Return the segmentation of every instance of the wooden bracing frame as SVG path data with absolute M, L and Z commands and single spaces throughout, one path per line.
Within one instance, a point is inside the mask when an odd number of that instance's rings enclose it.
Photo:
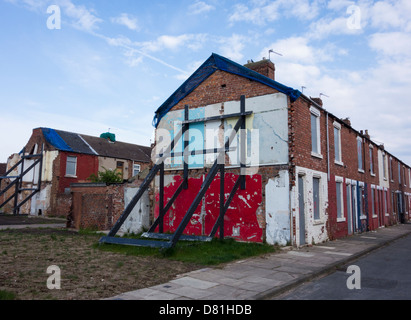
M 0 181 L 8 179 L 13 179 L 13 181 L 0 191 L 0 197 L 3 195 L 14 186 L 14 193 L 0 204 L 0 209 L 6 205 L 10 201 L 14 198 L 13 213 L 14 215 L 18 215 L 22 206 L 41 190 L 42 162 L 43 164 L 43 150 L 39 154 L 29 155 L 25 155 L 25 149 L 20 153 L 21 157 L 20 161 L 7 171 L 4 176 L 0 176 Z M 23 179 L 28 173 L 34 169 L 39 164 L 38 182 L 36 188 L 23 188 Z M 24 167 L 24 161 L 28 159 L 37 159 L 26 170 Z M 19 202 L 19 195 L 24 191 L 32 191 L 26 198 Z M 20 173 L 16 176 L 9 176 L 9 174 L 19 167 L 20 165 Z
M 182 123 L 182 128 L 175 137 L 164 153 L 160 154 L 155 164 L 143 182 L 138 191 L 108 234 L 100 239 L 100 243 L 105 243 L 166 248 L 174 247 L 179 240 L 210 241 L 215 235 L 218 229 L 220 232 L 220 238 L 224 238 L 224 217 L 227 210 L 238 189 L 238 188 L 245 189 L 246 147 L 245 131 L 246 127 L 246 116 L 253 114 L 245 111 L 245 96 L 242 96 L 240 113 L 210 117 L 201 119 L 189 120 L 188 113 L 188 106 L 185 107 L 185 117 Z M 174 234 L 164 234 L 163 222 L 166 214 L 183 189 L 188 189 L 188 155 L 200 154 L 217 153 L 217 157 L 213 165 L 209 171 L 199 191 Z M 159 174 L 159 215 L 148 231 L 141 236 L 149 239 L 129 239 L 116 237 L 117 233 L 126 220 L 135 206 L 142 196 L 148 189 L 157 174 Z M 204 150 L 188 151 L 188 135 L 190 124 L 235 117 L 239 117 L 239 119 L 234 127 L 223 148 Z M 220 212 L 217 220 L 209 236 L 191 236 L 183 235 L 184 230 L 192 217 L 195 211 L 219 171 L 220 173 Z M 225 202 L 224 189 L 225 157 L 226 152 L 234 149 L 229 147 L 240 129 L 240 140 L 241 144 L 240 155 L 241 172 L 227 200 Z M 184 156 L 183 180 L 167 204 L 164 203 L 164 162 L 167 157 Z M 173 152 L 174 146 L 184 136 L 184 152 L 181 153 Z M 159 233 L 155 233 L 156 228 L 159 228 Z M 159 240 L 169 240 L 167 241 L 157 241 Z

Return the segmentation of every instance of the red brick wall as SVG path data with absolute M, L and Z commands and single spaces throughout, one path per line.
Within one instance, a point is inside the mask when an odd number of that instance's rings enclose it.
M 237 75 L 235 75 L 219 70 L 218 70 L 202 83 L 191 93 L 171 109 L 174 110 L 183 109 L 186 104 L 191 108 L 199 107 L 229 101 L 239 101 L 242 95 L 245 95 L 247 98 L 279 92 L 272 88 L 262 84 Z
M 349 179 L 364 182 L 365 194 L 365 206 L 368 219 L 361 220 L 364 229 L 373 230 L 382 225 L 393 224 L 396 220 L 392 213 L 399 210 L 391 208 L 391 191 L 399 190 L 403 192 L 410 192 L 408 177 L 408 167 L 406 167 L 405 176 L 406 185 L 404 187 L 404 173 L 401 177 L 402 184 L 398 183 L 398 159 L 393 157 L 393 179 L 390 183 L 387 205 L 391 217 L 385 217 L 383 198 L 380 197 L 385 192 L 379 192 L 378 188 L 380 179 L 378 165 L 378 151 L 380 146 L 372 142 L 366 133 L 357 131 L 334 116 L 329 114 L 327 122 L 327 113 L 317 107 L 321 112 L 320 122 L 322 159 L 311 155 L 311 129 L 310 108 L 313 104 L 305 99 L 301 98 L 291 104 L 289 112 L 290 163 L 292 173 L 296 174 L 293 168 L 299 166 L 322 172 L 330 171 L 328 187 L 328 226 L 330 239 L 347 236 L 347 222 L 337 222 L 336 186 L 335 176 L 343 177 L 344 213 L 346 217 L 347 210 L 345 180 Z M 334 134 L 334 121 L 341 125 L 341 150 L 343 166 L 335 163 Z M 362 152 L 364 172 L 358 171 L 357 136 L 363 139 Z M 372 208 L 371 185 L 375 185 L 375 191 L 378 195 L 379 203 L 375 203 L 375 213 L 377 217 L 373 217 Z M 373 175 L 370 171 L 370 144 L 373 148 Z M 328 131 L 329 169 L 327 163 L 327 124 L 328 122 Z M 410 214 L 409 206 L 407 206 L 406 217 Z M 394 198 L 394 207 L 398 201 Z M 377 215 L 380 211 L 381 216 Z
M 82 182 L 86 182 L 92 173 L 97 174 L 98 172 L 98 157 L 93 155 L 80 154 L 74 153 L 64 152 L 60 152 L 60 161 L 59 190 L 58 188 L 59 193 L 64 193 L 65 189 L 70 187 L 72 183 Z M 68 156 L 77 157 L 77 164 L 76 177 L 72 177 L 66 176 L 66 170 L 67 158 Z
M 72 199 L 73 203 L 72 207 L 72 211 L 69 217 L 69 226 L 78 229 L 83 229 L 90 228 L 100 230 L 110 230 L 115 222 L 124 210 L 124 189 L 123 185 L 119 185 L 107 186 L 103 184 L 81 184 L 72 186 Z
M 68 225 L 73 228 L 80 229 L 90 228 L 100 230 L 110 230 L 121 215 L 125 209 L 124 194 L 125 188 L 129 186 L 138 186 L 143 182 L 139 180 L 131 184 L 115 184 L 111 185 L 87 183 L 81 184 L 76 184 L 71 186 L 71 191 L 72 205 L 70 214 L 68 218 Z

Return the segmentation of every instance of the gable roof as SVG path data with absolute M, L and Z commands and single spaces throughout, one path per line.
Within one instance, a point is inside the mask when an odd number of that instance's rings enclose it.
M 82 137 L 96 153 L 100 156 L 116 158 L 127 159 L 144 162 L 151 162 L 151 148 L 149 147 L 131 144 L 117 141 L 115 142 L 111 142 L 107 139 L 97 137 L 82 135 Z
M 107 139 L 69 132 L 47 128 L 41 128 L 43 135 L 48 143 L 58 150 L 76 153 L 123 159 L 144 162 L 151 162 L 151 148 L 149 147 L 132 144 L 121 142 L 109 142 Z
M 301 92 L 290 87 L 285 86 L 280 83 L 265 76 L 255 71 L 243 66 L 217 54 L 213 53 L 177 90 L 156 110 L 153 122 L 153 126 L 157 127 L 162 117 L 170 111 L 175 105 L 189 94 L 217 70 L 221 70 L 227 72 L 259 82 L 275 89 L 289 96 L 292 102 L 300 98 Z

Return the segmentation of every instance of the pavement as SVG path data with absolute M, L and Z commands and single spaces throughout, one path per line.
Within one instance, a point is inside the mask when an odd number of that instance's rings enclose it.
M 41 228 L 66 228 L 66 219 L 41 217 L 25 215 L 18 215 L 0 214 L 0 230 L 15 229 L 36 228 L 34 229 Z
M 328 274 L 353 262 L 359 258 L 371 252 L 389 244 L 396 240 L 411 234 L 411 224 L 401 224 L 351 236 L 341 239 L 326 242 L 321 244 L 299 248 L 285 247 L 280 252 L 229 263 L 221 267 L 205 268 L 180 275 L 170 282 L 155 286 L 124 293 L 105 300 L 264 300 L 271 299 L 303 283 Z
M 30 228 L 34 229 L 45 228 L 65 228 L 66 226 L 66 224 L 65 223 L 61 223 L 53 224 L 49 223 L 51 224 L 39 224 L 21 225 L 0 225 L 0 232 L 1 230 L 16 229 L 23 229 Z
M 340 268 L 344 267 L 369 253 L 411 234 L 411 223 L 383 228 L 316 245 L 305 246 L 300 248 L 284 247 L 279 252 L 242 260 L 215 267 L 201 269 L 180 275 L 168 283 L 128 292 L 109 298 L 104 300 L 228 300 L 268 300 L 288 291 L 301 284 L 333 272 Z M 37 224 L 35 220 L 31 219 L 17 224 L 0 225 L 0 230 L 26 228 L 58 228 L 65 227 L 64 223 L 52 223 L 60 221 L 48 221 L 50 224 Z

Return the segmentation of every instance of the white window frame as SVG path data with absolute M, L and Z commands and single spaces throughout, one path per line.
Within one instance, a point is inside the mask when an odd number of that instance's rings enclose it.
M 344 181 L 343 177 L 339 177 L 337 176 L 335 177 L 336 187 L 336 197 L 339 197 L 340 199 L 340 208 L 341 212 L 339 217 L 338 206 L 337 204 L 337 222 L 345 222 L 346 220 L 344 209 L 344 203 L 345 205 L 344 198 Z M 338 196 L 337 191 L 337 183 L 340 184 L 340 193 Z
M 323 157 L 321 153 L 321 137 L 320 122 L 321 112 L 317 109 L 313 107 L 310 107 L 310 127 L 311 127 L 311 117 L 312 115 L 316 117 L 317 145 L 317 149 L 316 151 L 312 150 L 313 146 L 311 146 L 311 155 L 322 159 Z M 313 141 L 313 137 L 311 137 L 311 141 Z M 312 128 L 310 128 L 311 130 L 310 132 L 312 133 Z
M 313 175 L 312 179 L 313 201 L 313 219 L 315 224 L 324 222 L 322 220 L 322 191 L 321 193 L 322 187 L 322 178 L 320 175 L 314 174 Z M 317 219 L 315 216 L 314 203 L 314 179 L 318 179 L 319 180 L 318 189 L 318 215 Z
M 406 176 L 405 167 L 403 164 L 402 169 L 403 176 L 404 182 L 404 186 L 406 187 L 407 186 L 406 181 Z
M 134 176 L 138 175 L 141 171 L 141 165 L 137 163 L 133 163 L 133 176 Z M 137 166 L 138 168 L 138 172 L 137 174 L 135 173 L 136 169 Z
M 365 172 L 364 169 L 363 144 L 363 140 L 361 137 L 357 137 L 356 152 L 357 150 L 357 162 L 358 172 L 363 173 Z M 361 146 L 361 148 L 360 153 L 358 147 L 360 142 Z M 360 158 L 361 156 L 361 160 L 360 162 Z M 361 167 L 360 169 L 360 165 L 361 163 Z
M 371 185 L 371 192 L 372 208 L 371 206 L 372 216 L 373 218 L 377 218 L 379 216 L 375 213 L 377 212 L 375 205 L 376 199 L 376 189 L 375 185 Z
M 335 142 L 335 129 L 337 129 L 338 133 L 338 149 L 339 159 L 336 158 L 336 154 L 337 155 L 335 152 L 335 156 L 334 163 L 338 165 L 343 166 L 344 164 L 342 160 L 342 151 L 341 128 L 341 124 L 337 122 L 335 122 L 333 123 L 334 139 L 334 150 L 336 149 Z
M 369 146 L 370 165 L 370 175 L 375 177 L 376 175 L 375 173 L 376 171 L 374 159 L 374 147 L 371 143 Z
M 387 171 L 386 173 L 387 167 L 387 162 L 386 164 L 387 158 L 385 153 L 382 153 L 383 170 L 383 179 L 386 180 L 387 180 Z
M 65 177 L 71 177 L 76 178 L 77 176 L 77 157 L 75 156 L 67 156 L 66 163 L 66 170 Z M 69 162 L 72 163 L 74 163 L 74 173 L 70 172 L 68 172 L 68 168 L 69 168 L 68 164 Z M 74 159 L 74 161 L 69 161 L 69 159 Z
M 346 193 L 346 199 L 345 199 L 347 206 L 347 214 L 346 212 L 347 219 L 350 214 L 351 216 L 351 220 L 352 220 L 353 213 L 353 209 L 352 188 L 352 183 L 350 179 L 346 179 L 345 183 L 347 192 Z M 349 190 L 347 190 L 347 186 L 349 186 Z M 351 225 L 352 223 L 353 225 L 353 221 L 351 221 Z
M 388 189 L 386 188 L 385 187 L 383 192 L 384 196 L 384 208 L 385 216 L 389 216 L 388 203 Z

